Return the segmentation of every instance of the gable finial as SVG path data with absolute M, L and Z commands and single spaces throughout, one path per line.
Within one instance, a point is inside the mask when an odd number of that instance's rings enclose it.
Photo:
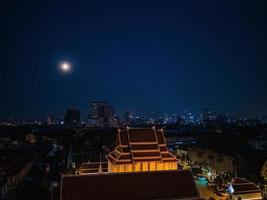
M 102 165 L 101 158 L 101 152 L 100 154 L 100 159 L 99 166 L 98 173 L 103 173 Z

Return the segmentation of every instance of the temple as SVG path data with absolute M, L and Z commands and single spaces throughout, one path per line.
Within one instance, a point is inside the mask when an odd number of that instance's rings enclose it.
M 106 157 L 107 161 L 102 162 L 101 157 L 99 162 L 86 162 L 81 164 L 75 174 L 62 174 L 61 179 L 61 183 L 60 200 L 88 200 L 86 199 L 97 200 L 115 199 L 118 200 L 160 200 L 199 200 L 199 194 L 192 175 L 190 171 L 186 170 L 177 170 L 178 166 L 176 157 L 170 153 L 167 149 L 164 133 L 162 129 L 157 130 L 155 127 L 149 128 L 127 128 L 123 129 L 118 129 L 116 139 L 116 144 L 114 150 L 109 153 Z
M 116 140 L 116 146 L 114 151 L 107 155 L 108 165 L 108 172 L 131 172 L 150 171 L 173 170 L 177 170 L 177 160 L 175 156 L 170 153 L 167 149 L 163 129 L 156 130 L 155 127 L 151 128 L 131 128 L 127 127 L 126 129 L 118 129 Z
M 61 180 L 61 189 L 60 200 L 110 200 L 114 199 L 119 200 L 172 200 L 200 200 L 198 191 L 193 178 L 191 172 L 186 170 L 174 170 L 170 171 L 165 170 L 165 171 L 136 172 L 128 173 L 95 173 L 80 175 L 62 175 Z

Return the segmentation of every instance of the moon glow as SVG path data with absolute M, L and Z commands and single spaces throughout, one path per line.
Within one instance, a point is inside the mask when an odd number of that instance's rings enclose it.
M 71 66 L 70 63 L 64 62 L 60 64 L 60 70 L 65 73 L 69 72 L 71 70 Z

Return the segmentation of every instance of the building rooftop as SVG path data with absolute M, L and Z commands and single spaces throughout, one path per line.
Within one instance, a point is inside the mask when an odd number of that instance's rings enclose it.
M 251 182 L 246 181 L 248 180 L 237 178 L 235 178 L 233 185 L 234 193 L 237 194 L 242 194 L 257 193 L 261 193 L 260 189 L 253 183 Z
M 0 160 L 0 172 L 2 175 L 9 176 L 16 174 L 22 169 L 23 169 L 27 162 L 32 161 L 36 155 L 36 153 L 31 151 L 2 151 L 4 152 L 0 152 L 1 159 Z
M 103 172 L 107 172 L 108 170 L 108 163 L 106 162 L 102 163 L 98 162 L 86 162 L 88 163 L 83 163 L 80 167 L 78 171 L 79 171 L 80 174 L 91 173 L 98 173 L 100 168 L 101 168 L 102 171 Z M 101 167 L 99 166 L 101 165 Z
M 131 128 L 127 127 L 126 129 L 118 129 L 116 140 L 116 147 L 114 151 L 107 155 L 107 159 L 112 163 L 117 163 L 121 164 L 126 163 L 133 163 L 147 161 L 145 162 L 150 162 L 154 161 L 159 162 L 168 162 L 177 161 L 176 157 L 167 150 L 166 143 L 164 136 L 164 133 L 162 129 L 158 130 L 154 128 Z
M 125 200 L 137 200 L 176 199 L 199 199 L 199 194 L 190 171 L 178 170 L 172 171 L 143 172 L 133 173 L 99 173 L 84 175 L 62 175 L 61 200 L 85 200 L 89 199 L 94 200 L 104 200 L 108 199 Z

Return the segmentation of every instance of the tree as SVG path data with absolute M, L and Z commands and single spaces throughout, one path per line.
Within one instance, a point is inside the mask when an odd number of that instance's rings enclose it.
M 197 157 L 202 158 L 203 156 L 203 152 L 200 150 L 198 150 L 197 153 Z
M 224 158 L 222 154 L 217 154 L 217 161 L 218 163 L 222 163 L 224 160 Z

